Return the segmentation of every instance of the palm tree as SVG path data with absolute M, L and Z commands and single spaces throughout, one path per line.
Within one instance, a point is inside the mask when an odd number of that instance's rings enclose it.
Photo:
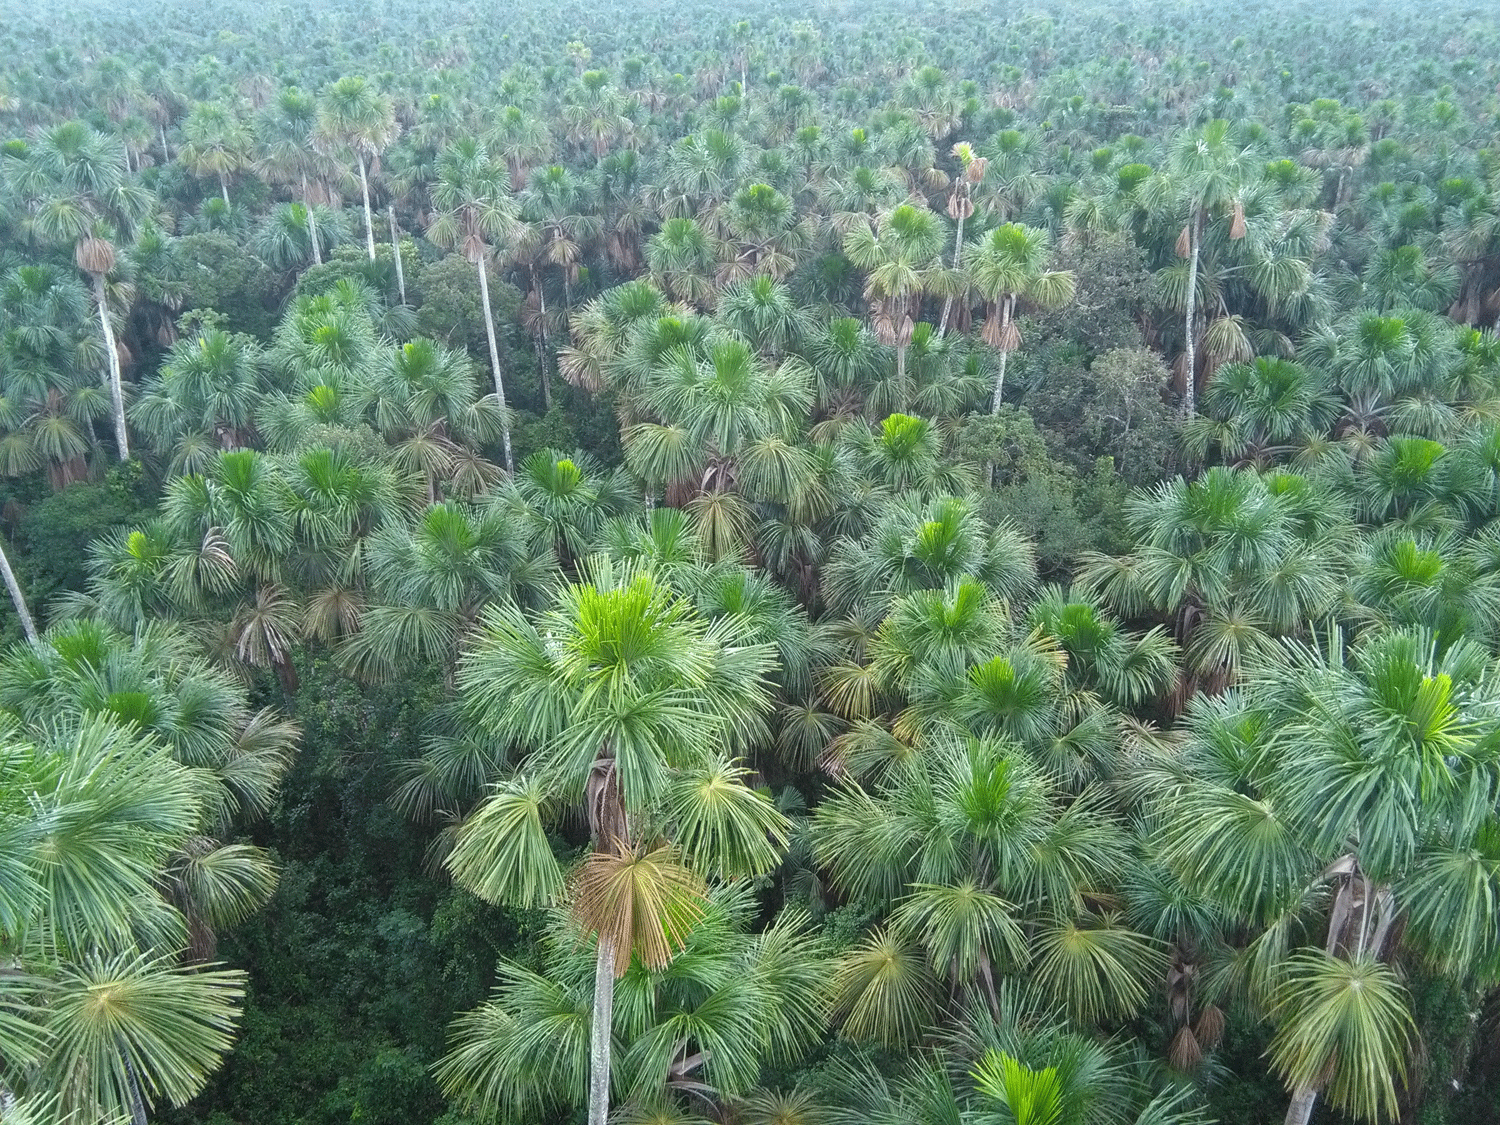
M 1170 176 L 1156 181 L 1172 194 L 1179 213 L 1185 211 L 1188 218 L 1176 245 L 1178 256 L 1188 259 L 1188 275 L 1186 279 L 1184 345 L 1185 352 L 1184 411 L 1190 418 L 1196 411 L 1197 304 L 1200 260 L 1205 226 L 1210 218 L 1231 211 L 1230 239 L 1244 238 L 1246 231 L 1242 196 L 1251 178 L 1253 152 L 1247 147 L 1236 149 L 1229 122 L 1221 118 L 1209 122 L 1199 130 L 1182 134 L 1174 148 Z
M 963 232 L 966 220 L 974 214 L 973 188 L 983 181 L 987 165 L 987 159 L 976 155 L 968 142 L 957 142 L 951 152 L 960 161 L 960 174 L 952 180 L 947 205 L 948 214 L 956 223 L 952 268 L 955 272 L 962 271 Z M 949 294 L 945 299 L 938 329 L 940 338 L 946 333 L 954 298 Z
M 8 880 L 4 924 L 15 946 L 6 1017 L 0 1025 L 7 1107 L 13 1097 L 51 1096 L 63 1113 L 144 1125 L 149 1107 L 162 1100 L 181 1106 L 198 1093 L 230 1049 L 245 977 L 242 972 L 175 966 L 171 952 L 135 949 L 131 927 L 152 922 L 163 936 L 183 932 L 183 920 L 162 901 L 153 880 L 162 873 L 162 858 L 191 836 L 204 812 L 204 795 L 191 770 L 173 761 L 159 743 L 101 715 L 82 721 L 59 720 L 33 740 L 8 723 L 4 738 L 7 767 L 0 791 Z
M 20 266 L 5 275 L 0 292 L 0 394 L 7 403 L 0 442 L 0 470 L 12 477 L 45 467 L 50 485 L 57 490 L 85 475 L 85 457 L 95 446 L 94 423 L 109 412 L 108 394 L 91 373 L 103 360 L 96 333 L 92 331 L 88 291 L 70 274 L 45 266 Z
M 210 175 L 218 178 L 224 205 L 229 207 L 228 177 L 250 165 L 251 132 L 241 118 L 237 107 L 218 103 L 201 103 L 195 107 L 182 124 L 184 143 L 179 152 L 179 158 L 194 175 Z
M 530 750 L 525 772 L 499 787 L 462 826 L 447 865 L 461 882 L 488 899 L 533 905 L 554 900 L 570 886 L 574 918 L 597 945 L 590 1027 L 588 1118 L 591 1125 L 605 1125 L 609 1108 L 614 981 L 638 958 L 645 967 L 663 967 L 684 944 L 702 907 L 695 871 L 718 876 L 764 871 L 775 865 L 786 839 L 785 821 L 766 798 L 747 787 L 732 757 L 762 735 L 770 701 L 766 680 L 775 667 L 767 646 L 741 643 L 735 618 L 707 623 L 651 569 L 617 565 L 599 557 L 586 564 L 587 580 L 557 587 L 546 610 L 533 618 L 508 605 L 493 607 L 459 673 L 460 690 L 481 725 L 501 742 Z M 542 828 L 542 816 L 565 802 L 584 804 L 593 849 L 567 881 Z M 670 828 L 676 840 L 660 842 Z
M 345 641 L 339 654 L 342 663 L 361 677 L 388 682 L 413 658 L 433 662 L 451 679 L 459 654 L 470 645 L 490 603 L 532 604 L 556 572 L 551 550 L 534 543 L 521 516 L 498 505 L 481 506 L 448 500 L 433 504 L 408 521 L 390 520 L 371 531 L 362 551 L 367 597 L 358 614 L 359 631 Z
M 530 168 L 554 150 L 545 120 L 514 105 L 506 105 L 494 115 L 486 143 L 495 153 L 506 162 L 511 184 L 518 191 L 525 189 Z
M 1137 541 L 1133 553 L 1117 559 L 1088 553 L 1081 561 L 1080 584 L 1100 595 L 1127 619 L 1155 613 L 1172 624 L 1174 636 L 1185 652 L 1184 698 L 1196 690 L 1219 691 L 1233 683 L 1254 654 L 1275 651 L 1275 636 L 1301 634 L 1333 612 L 1341 591 L 1338 578 L 1351 545 L 1350 514 L 1331 491 L 1284 469 L 1266 474 L 1215 467 L 1193 482 L 1177 479 L 1131 496 L 1125 513 Z
M 608 469 L 597 459 L 579 450 L 567 456 L 551 449 L 539 451 L 522 461 L 519 472 L 504 485 L 497 502 L 518 511 L 533 530 L 532 535 L 537 544 L 553 551 L 560 565 L 567 569 L 589 553 L 607 519 L 627 515 L 637 498 L 622 471 Z
M 33 1086 L 61 1097 L 63 1108 L 106 1120 L 125 1115 L 141 1123 L 149 1106 L 162 1098 L 178 1106 L 198 1091 L 229 1048 L 244 974 L 175 964 L 179 951 L 201 963 L 212 957 L 214 929 L 240 921 L 268 898 L 276 878 L 266 856 L 255 847 L 218 843 L 235 808 L 254 814 L 267 810 L 290 763 L 296 730 L 267 712 L 251 713 L 238 686 L 191 656 L 181 636 L 152 625 L 128 638 L 90 621 L 54 628 L 41 642 L 13 649 L 5 658 L 1 717 L 8 768 L 0 789 L 0 829 L 14 882 L 1 913 L 21 970 L 19 1013 L 35 1027 L 26 1056 L 6 1046 L 6 1093 L 25 1093 Z M 0 1020 L 0 1040 L 15 1026 Z
M 843 237 L 843 251 L 853 264 L 866 272 L 865 294 L 869 301 L 877 340 L 896 349 L 897 383 L 904 397 L 906 385 L 906 356 L 921 298 L 940 268 L 942 231 L 935 215 L 925 207 L 904 203 L 881 215 L 875 223 L 860 222 Z
M 436 212 L 428 224 L 428 236 L 437 244 L 460 251 L 476 267 L 496 395 L 501 411 L 506 410 L 506 398 L 489 290 L 488 261 L 495 240 L 511 235 L 517 223 L 506 170 L 490 156 L 485 144 L 467 137 L 450 145 L 439 157 L 437 182 L 430 187 Z M 506 472 L 515 472 L 509 419 L 501 423 Z
M 969 266 L 974 286 L 990 308 L 982 333 L 983 339 L 1001 353 L 991 403 L 991 414 L 998 414 L 1001 407 L 1008 356 L 1021 342 L 1014 318 L 1018 301 L 1023 300 L 1045 309 L 1060 307 L 1072 299 L 1076 289 L 1073 271 L 1046 270 L 1050 249 L 1050 239 L 1046 231 L 1015 223 L 1005 223 L 979 240 Z
M 171 455 L 170 468 L 176 472 L 201 472 L 218 450 L 239 448 L 246 444 L 264 376 L 264 356 L 251 340 L 212 328 L 196 335 L 181 338 L 170 351 L 158 372 L 144 382 L 140 396 L 131 408 L 131 417 L 154 451 Z
M 398 128 L 390 99 L 382 95 L 362 76 L 346 76 L 326 87 L 320 99 L 313 136 L 322 149 L 348 149 L 355 155 L 361 183 L 368 256 L 372 263 L 376 258 L 367 164 L 395 139 Z
M 673 347 L 654 365 L 639 393 L 639 408 L 651 419 L 632 423 L 622 435 L 627 465 L 653 489 L 668 487 L 672 503 L 688 505 L 714 557 L 738 552 L 748 534 L 749 515 L 744 500 L 787 501 L 811 469 L 805 453 L 795 443 L 800 419 L 812 404 L 811 374 L 800 359 L 790 357 L 774 368 L 761 362 L 749 345 L 734 337 L 709 341 L 702 351 L 686 346 Z
M 71 120 L 41 135 L 29 153 L 17 185 L 32 202 L 31 225 L 37 236 L 46 241 L 73 244 L 76 266 L 91 278 L 105 350 L 118 456 L 122 461 L 130 458 L 120 359 L 104 280 L 116 263 L 116 249 L 110 239 L 131 235 L 150 209 L 151 197 L 128 176 L 123 147 L 81 122 Z
M 1027 973 L 1055 1005 L 1080 1023 L 1129 1015 L 1143 1007 L 1148 983 L 1162 967 L 1160 949 L 1107 912 L 1089 908 L 1085 891 L 1117 869 L 1126 837 L 1086 799 L 1067 805 L 1046 775 L 1012 744 L 978 738 L 959 729 L 927 742 L 919 752 L 891 762 L 875 785 L 846 782 L 819 806 L 814 818 L 816 848 L 837 886 L 867 905 L 894 904 L 887 923 L 844 957 L 835 985 L 847 1034 L 892 1045 L 914 1041 L 936 1020 L 940 995 L 951 989 L 998 1013 L 1001 1003 L 997 983 L 1002 976 Z
M 1287 644 L 1254 664 L 1243 688 L 1222 700 L 1197 702 L 1188 715 L 1188 739 L 1168 763 L 1154 761 L 1142 776 L 1161 816 L 1161 855 L 1179 879 L 1190 881 L 1247 926 L 1251 940 L 1235 979 L 1278 1025 L 1270 1050 L 1272 1064 L 1292 1090 L 1287 1125 L 1305 1125 L 1320 1094 L 1349 1114 L 1368 1121 L 1395 1111 L 1397 1083 L 1404 1079 L 1413 1026 L 1406 993 L 1390 964 L 1401 953 L 1465 982 L 1500 948 L 1500 931 L 1487 904 L 1500 889 L 1485 820 L 1466 811 L 1476 791 L 1490 792 L 1497 766 L 1493 752 L 1477 750 L 1478 715 L 1494 705 L 1485 653 L 1465 640 L 1442 650 L 1427 631 L 1377 631 L 1351 646 L 1333 629 L 1316 646 Z M 1323 935 L 1315 945 L 1298 945 L 1293 934 Z
M 673 298 L 704 308 L 711 308 L 717 295 L 715 272 L 719 254 L 716 240 L 709 235 L 697 219 L 687 216 L 668 218 L 659 231 L 649 239 L 646 249 L 646 259 L 653 283 Z
M 717 888 L 703 904 L 701 913 L 668 965 L 654 972 L 638 962 L 616 984 L 632 1015 L 617 1024 L 619 1086 L 627 1091 L 622 1113 L 635 1120 L 673 1119 L 682 1100 L 728 1106 L 749 1091 L 766 1063 L 785 1065 L 801 1057 L 826 1019 L 826 955 L 805 911 L 787 910 L 761 932 L 752 932 L 756 902 L 746 887 Z M 509 962 L 501 964 L 499 985 L 491 1001 L 454 1021 L 452 1049 L 436 1073 L 445 1090 L 480 1112 L 530 1117 L 577 1108 L 588 1085 L 592 957 L 565 911 L 553 911 L 545 936 L 541 972 Z
M 298 185 L 313 262 L 321 265 L 324 243 L 320 240 L 315 206 L 326 201 L 320 186 L 327 173 L 327 160 L 312 144 L 313 134 L 318 122 L 318 102 L 312 95 L 291 87 L 282 91 L 275 102 L 262 111 L 254 126 L 261 151 L 257 166 L 261 173 L 279 182 Z M 309 177 L 318 191 L 315 195 L 309 188 Z

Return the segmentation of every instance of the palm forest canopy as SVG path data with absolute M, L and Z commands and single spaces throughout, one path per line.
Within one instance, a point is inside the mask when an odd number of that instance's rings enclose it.
M 520 4 L 0 2 L 0 629 L 0 1123 L 12 1125 L 1194 1125 L 1487 1125 L 1500 1119 L 1500 21 L 1482 4 L 943 4 Z

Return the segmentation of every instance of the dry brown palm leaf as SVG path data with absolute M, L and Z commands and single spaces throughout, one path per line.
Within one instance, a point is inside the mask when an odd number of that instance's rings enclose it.
M 116 256 L 113 246 L 105 239 L 90 236 L 79 241 L 75 249 L 75 261 L 80 270 L 91 275 L 102 276 L 108 274 L 114 267 Z
M 670 845 L 640 852 L 623 846 L 617 850 L 591 853 L 575 873 L 572 881 L 571 914 L 581 930 L 611 944 L 615 952 L 614 975 L 623 976 L 634 956 L 648 969 L 662 969 L 683 946 L 694 924 L 703 916 L 704 890 L 700 881 L 683 865 Z
M 1203 1062 L 1203 1052 L 1191 1028 L 1184 1024 L 1174 1036 L 1169 1047 L 1168 1054 L 1169 1061 L 1174 1068 L 1181 1072 L 1193 1071 Z
M 1221 1009 L 1211 1003 L 1201 1011 L 1194 1026 L 1194 1034 L 1200 1045 L 1210 1050 L 1217 1046 L 1222 1039 L 1226 1023 L 1225 1015 Z

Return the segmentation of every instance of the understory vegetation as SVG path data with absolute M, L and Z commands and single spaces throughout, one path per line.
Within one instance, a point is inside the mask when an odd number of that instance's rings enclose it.
M 0 4 L 0 632 L 0 1121 L 8 1125 L 1253 1125 L 1268 1121 L 1486 1125 L 1500 1118 L 1500 25 L 1485 5 L 1064 2 L 1052 8 L 963 4 L 524 5 L 140 2 Z

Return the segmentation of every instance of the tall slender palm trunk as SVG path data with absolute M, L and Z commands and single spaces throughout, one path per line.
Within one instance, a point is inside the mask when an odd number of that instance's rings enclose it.
M 307 217 L 307 225 L 315 264 L 322 264 L 322 259 L 319 239 L 313 205 L 308 195 L 306 175 L 301 177 L 302 195 Z
M 120 1056 L 126 1072 L 132 1125 L 148 1125 L 149 1120 L 136 1071 L 123 1041 L 119 1041 Z
M 544 411 L 550 411 L 552 404 L 552 396 L 550 376 L 550 347 L 547 334 L 545 294 L 544 287 L 539 284 L 537 288 L 539 303 L 539 350 L 538 355 L 543 396 Z
M 599 938 L 596 960 L 595 985 L 591 1026 L 588 1125 L 607 1125 L 609 1112 L 613 996 L 615 984 L 614 962 L 615 952 L 613 941 L 601 934 Z
M 1195 210 L 1190 229 L 1190 252 L 1188 286 L 1186 295 L 1185 340 L 1184 411 L 1188 417 L 1194 417 L 1196 406 L 1196 346 L 1195 335 L 1196 289 L 1199 267 L 1202 226 L 1202 210 Z
M 0 571 L 27 640 L 34 643 L 38 640 L 38 633 L 33 619 L 30 613 L 20 584 L 9 563 L 8 555 L 0 544 Z
M 105 344 L 109 378 L 109 386 L 119 460 L 127 461 L 130 455 L 123 400 L 122 378 L 115 337 L 109 316 L 103 275 L 96 274 L 92 276 L 96 303 Z
M 230 201 L 227 189 L 227 180 L 225 175 L 221 172 L 219 176 L 221 188 L 221 196 L 226 207 L 230 206 Z
M 965 220 L 964 216 L 961 211 L 957 218 L 957 227 L 953 260 L 953 270 L 958 271 L 961 267 L 963 233 Z M 948 324 L 955 298 L 950 294 L 945 299 L 938 329 L 938 339 L 945 337 Z
M 404 275 L 404 268 L 402 263 L 395 212 L 395 204 L 392 200 L 388 210 L 391 243 L 400 300 L 404 306 L 407 302 Z
M 365 160 L 361 152 L 357 156 L 363 199 L 364 220 L 368 254 L 369 260 L 373 262 L 376 258 L 368 181 Z
M 991 414 L 996 416 L 1001 409 L 1008 359 L 1011 350 L 1003 345 L 1009 326 L 1015 302 L 1015 294 L 1008 294 L 1001 300 L 1001 336 L 1002 344 L 998 369 L 992 401 Z
M 495 389 L 502 412 L 506 411 L 506 400 L 503 383 L 503 378 L 489 294 L 486 260 L 481 255 L 476 262 L 480 284 L 482 306 Z M 506 471 L 514 474 L 514 467 L 509 417 L 502 413 L 502 433 Z

